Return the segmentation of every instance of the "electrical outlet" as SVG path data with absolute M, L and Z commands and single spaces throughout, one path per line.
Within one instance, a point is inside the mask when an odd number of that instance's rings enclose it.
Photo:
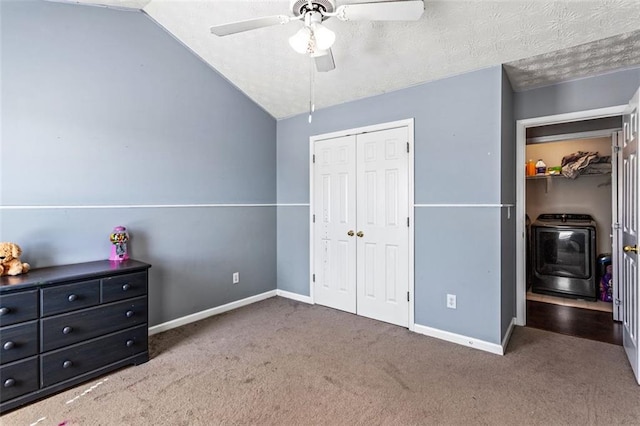
M 456 295 L 451 294 L 447 294 L 447 299 L 446 304 L 447 308 L 454 309 L 456 309 Z
M 233 275 L 233 284 L 235 284 L 239 283 L 239 272 L 234 272 Z

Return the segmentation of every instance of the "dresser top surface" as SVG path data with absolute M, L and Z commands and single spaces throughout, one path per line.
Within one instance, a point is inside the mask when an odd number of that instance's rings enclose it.
M 103 260 L 73 264 L 47 267 L 34 269 L 25 274 L 14 276 L 4 276 L 0 277 L 0 293 L 4 293 L 19 289 L 26 289 L 34 286 L 52 284 L 68 281 L 87 280 L 102 277 L 106 275 L 119 274 L 142 271 L 146 270 L 152 266 L 149 264 L 131 259 L 124 261 L 115 261 Z

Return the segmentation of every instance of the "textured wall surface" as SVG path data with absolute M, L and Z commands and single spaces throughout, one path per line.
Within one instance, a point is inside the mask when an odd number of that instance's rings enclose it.
M 131 235 L 131 257 L 153 264 L 150 273 L 150 323 L 154 325 L 276 288 L 275 120 L 142 13 L 37 1 L 3 1 L 1 14 L 2 88 L 2 114 L 0 240 L 18 242 L 24 250 L 23 258 L 35 267 L 104 259 L 109 255 L 108 235 L 115 225 L 126 225 Z M 240 284 L 232 285 L 232 272 L 240 271 Z

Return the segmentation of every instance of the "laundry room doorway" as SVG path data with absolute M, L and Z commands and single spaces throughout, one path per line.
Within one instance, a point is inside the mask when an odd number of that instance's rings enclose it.
M 533 253 L 533 264 L 527 262 L 527 251 L 535 253 L 535 241 L 528 247 L 531 229 L 529 225 L 538 218 L 527 218 L 526 214 L 528 202 L 526 156 L 527 140 L 531 129 L 581 125 L 612 118 L 619 120 L 619 127 L 598 129 L 607 133 L 611 143 L 611 224 L 609 229 L 600 232 L 608 245 L 599 247 L 605 249 L 610 245 L 613 293 L 611 321 L 615 315 L 620 325 L 623 344 L 636 378 L 639 379 L 639 368 L 638 335 L 640 296 L 638 277 L 638 227 L 640 207 L 637 194 L 639 167 L 637 156 L 638 122 L 638 91 L 628 105 L 522 120 L 516 122 L 516 162 L 521 166 L 516 169 L 517 188 L 516 193 L 516 282 L 517 325 L 527 325 L 527 297 L 528 283 L 536 278 L 532 276 L 541 265 Z M 547 192 L 557 186 L 554 176 L 549 176 L 548 170 L 540 177 Z M 545 294 L 564 293 L 563 284 L 559 282 L 555 290 Z M 555 245 L 555 252 L 559 257 L 561 243 Z M 560 238 L 569 238 L 570 233 L 566 232 Z M 595 262 L 591 261 L 591 269 L 594 274 Z M 560 263 L 554 257 L 551 263 Z M 571 295 L 559 294 L 563 296 L 572 299 Z M 607 136 L 591 134 L 587 136 Z
M 614 277 L 612 259 L 614 212 L 614 197 L 617 178 L 615 171 L 617 164 L 613 149 L 616 134 L 622 126 L 622 118 L 617 116 L 572 124 L 583 128 L 580 132 L 559 134 L 552 137 L 538 137 L 534 135 L 545 127 L 529 129 L 526 148 L 528 162 L 542 161 L 550 166 L 539 173 L 526 176 L 526 187 L 527 249 L 526 258 L 527 280 L 526 305 L 527 309 L 526 322 L 527 326 L 622 346 L 622 327 L 620 321 L 619 289 L 612 284 L 618 284 L 618 273 Z M 599 126 L 599 131 L 585 131 L 584 126 Z M 557 170 L 562 165 L 563 171 Z

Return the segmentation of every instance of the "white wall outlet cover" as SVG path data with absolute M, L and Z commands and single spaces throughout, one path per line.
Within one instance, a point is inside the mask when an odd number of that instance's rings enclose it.
M 454 309 L 456 309 L 457 302 L 456 299 L 456 295 L 448 294 L 447 293 L 447 298 L 446 305 L 447 303 L 447 308 Z
M 235 284 L 239 283 L 239 272 L 235 272 L 234 274 L 233 272 L 233 278 L 232 276 L 233 282 Z

